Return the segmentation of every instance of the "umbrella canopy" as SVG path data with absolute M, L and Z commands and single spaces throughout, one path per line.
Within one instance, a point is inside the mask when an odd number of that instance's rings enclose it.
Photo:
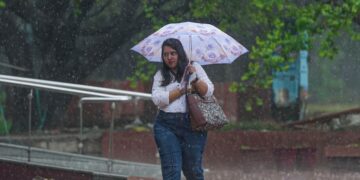
M 205 24 L 190 22 L 183 22 L 181 23 L 174 23 L 166 25 L 140 42 L 140 43 L 131 48 L 133 50 L 139 53 L 151 62 L 162 62 L 161 55 L 161 48 L 163 41 L 169 38 L 175 38 L 181 41 L 188 57 L 192 61 L 197 61 L 200 65 L 215 64 L 228 64 L 233 62 L 237 57 L 249 51 L 244 46 L 231 37 L 214 26 L 209 24 Z

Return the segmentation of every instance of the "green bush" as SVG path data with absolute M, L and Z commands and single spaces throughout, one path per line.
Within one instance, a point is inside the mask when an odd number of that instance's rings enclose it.
M 0 135 L 8 134 L 12 126 L 12 122 L 11 121 L 7 121 L 2 117 L 0 117 Z

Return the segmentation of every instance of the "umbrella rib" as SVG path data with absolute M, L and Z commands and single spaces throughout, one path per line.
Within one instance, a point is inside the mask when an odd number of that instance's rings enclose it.
M 227 58 L 225 58 L 229 61 L 227 62 L 231 62 L 229 60 L 229 58 L 222 46 L 221 43 L 218 42 L 217 39 L 212 36 L 211 35 L 212 40 L 213 38 L 216 44 L 217 43 L 223 53 Z
M 190 54 L 189 52 L 190 55 L 189 64 L 191 60 L 192 62 L 192 38 L 190 34 L 189 36 L 189 42 L 190 46 L 189 44 L 190 48 Z

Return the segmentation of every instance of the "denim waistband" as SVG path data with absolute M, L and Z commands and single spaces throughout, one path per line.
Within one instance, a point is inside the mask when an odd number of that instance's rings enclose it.
M 159 109 L 158 115 L 162 117 L 167 117 L 180 118 L 188 115 L 188 113 L 179 113 L 167 112 L 160 110 Z

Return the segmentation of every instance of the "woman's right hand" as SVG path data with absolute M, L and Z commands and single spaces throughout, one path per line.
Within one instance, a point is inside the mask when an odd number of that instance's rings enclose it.
M 190 64 L 185 68 L 187 68 L 187 72 L 190 74 L 196 73 L 196 68 L 191 64 Z
M 186 92 L 186 88 L 184 87 L 185 88 L 181 88 L 179 89 L 180 95 L 180 96 L 184 95 Z
M 189 80 L 189 81 L 192 85 L 192 83 L 198 80 L 198 77 L 196 72 L 194 72 L 190 75 Z
M 184 95 L 186 92 L 186 88 L 177 88 L 175 89 L 171 91 L 170 90 L 169 97 L 169 102 L 172 102 L 177 99 Z

